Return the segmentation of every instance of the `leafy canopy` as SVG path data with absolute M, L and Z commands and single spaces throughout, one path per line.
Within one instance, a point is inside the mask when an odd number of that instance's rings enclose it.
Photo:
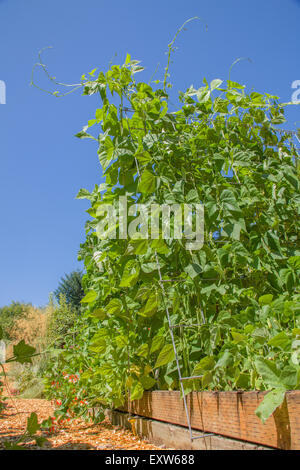
M 285 390 L 300 388 L 300 302 L 299 279 L 300 272 L 299 227 L 299 160 L 291 135 L 276 127 L 285 124 L 284 107 L 276 96 L 255 92 L 247 93 L 244 85 L 228 80 L 215 79 L 209 84 L 205 78 L 199 89 L 192 86 L 179 94 L 179 105 L 177 111 L 170 112 L 166 81 L 152 85 L 136 80 L 136 73 L 142 71 L 140 63 L 127 55 L 124 65 L 112 65 L 108 71 L 82 77 L 83 95 L 99 95 L 103 103 L 76 137 L 95 140 L 105 179 L 105 184 L 96 184 L 93 190 L 81 189 L 77 197 L 89 199 L 91 206 L 87 213 L 92 217 L 86 223 L 86 241 L 81 245 L 79 259 L 84 260 L 86 273 L 83 277 L 85 316 L 79 321 L 76 341 L 80 349 L 61 353 L 59 360 L 62 367 L 82 368 L 81 387 L 88 391 L 91 401 L 113 406 L 123 403 L 128 390 L 132 399 L 140 398 L 145 390 L 155 387 L 161 389 L 178 389 L 178 377 L 166 315 L 167 306 L 173 323 L 182 376 L 198 375 L 198 379 L 184 381 L 186 394 L 193 390 L 272 390 L 258 410 L 258 415 L 265 420 L 282 401 Z M 205 240 L 203 248 L 197 251 L 186 251 L 185 240 L 163 239 L 135 241 L 121 238 L 100 240 L 95 229 L 101 218 L 97 213 L 101 205 L 109 203 L 118 208 L 119 196 L 127 196 L 128 204 L 162 204 L 203 203 L 205 212 Z M 164 279 L 165 295 L 161 291 L 156 261 L 156 252 Z

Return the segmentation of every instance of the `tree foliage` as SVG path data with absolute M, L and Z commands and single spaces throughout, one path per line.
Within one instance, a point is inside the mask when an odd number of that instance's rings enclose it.
M 80 309 L 81 304 L 80 302 L 84 295 L 84 292 L 82 286 L 82 278 L 83 272 L 76 270 L 78 271 L 73 271 L 69 274 L 65 274 L 65 276 L 61 278 L 58 287 L 54 292 L 54 295 L 59 303 L 61 295 L 63 295 L 67 303 L 74 308 L 78 310 Z
M 48 345 L 63 346 L 66 340 L 66 335 L 68 335 L 73 327 L 77 317 L 77 311 L 72 304 L 66 302 L 66 298 L 64 294 L 60 294 L 58 306 L 53 304 L 54 303 L 50 303 L 50 307 L 48 315 L 46 338 Z

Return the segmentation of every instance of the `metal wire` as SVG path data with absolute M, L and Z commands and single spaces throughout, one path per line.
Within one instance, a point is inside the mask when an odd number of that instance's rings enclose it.
M 215 434 L 211 433 L 206 433 L 201 436 L 192 436 L 191 439 L 192 440 L 200 439 L 205 438 L 209 436 L 213 436 Z
M 193 437 L 190 417 L 187 402 L 183 384 L 182 381 L 188 379 L 181 376 L 181 371 L 177 351 L 176 345 L 173 332 L 173 325 L 172 325 L 168 306 L 165 303 L 165 306 L 169 327 L 175 357 L 178 374 L 181 391 L 183 398 L 189 431 L 191 441 L 197 438 L 202 438 L 212 434 L 208 434 L 201 436 L 197 437 Z M 157 252 L 155 251 L 156 262 L 159 275 L 159 282 L 163 293 L 163 297 L 166 298 L 166 294 L 161 273 L 161 270 L 158 258 Z
M 204 377 L 202 376 L 204 375 L 200 375 L 198 376 L 183 377 L 182 376 L 181 380 L 185 380 L 196 379 Z
M 176 325 L 171 325 L 171 328 L 189 327 L 193 327 L 202 326 L 202 324 L 178 324 Z

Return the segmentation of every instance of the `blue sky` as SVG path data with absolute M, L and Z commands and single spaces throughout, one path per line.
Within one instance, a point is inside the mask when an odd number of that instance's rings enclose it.
M 61 276 L 81 266 L 76 259 L 79 245 L 84 239 L 84 225 L 88 203 L 74 198 L 81 187 L 91 189 L 102 180 L 95 143 L 86 140 L 80 141 L 73 136 L 93 117 L 99 102 L 97 97 L 84 97 L 78 92 L 59 100 L 29 86 L 32 67 L 36 60 L 39 49 L 52 45 L 53 49 L 45 52 L 44 59 L 52 73 L 61 81 L 72 83 L 79 81 L 81 76 L 96 67 L 105 70 L 115 53 L 115 63 L 123 63 L 127 51 L 134 58 L 141 60 L 146 69 L 140 79 L 148 80 L 160 62 L 157 78 L 162 77 L 167 45 L 180 25 L 187 19 L 194 16 L 203 17 L 203 22 L 192 22 L 178 38 L 176 51 L 171 69 L 174 88 L 173 94 L 190 86 L 200 87 L 204 75 L 208 80 L 215 78 L 227 78 L 230 65 L 238 57 L 250 57 L 252 62 L 242 61 L 232 70 L 232 79 L 246 84 L 248 89 L 276 94 L 284 101 L 291 101 L 291 83 L 300 78 L 299 40 L 300 0 L 253 0 L 249 2 L 237 0 L 172 0 L 144 2 L 140 0 L 91 0 L 84 2 L 77 0 L 0 0 L 0 80 L 5 81 L 7 89 L 6 104 L 0 107 L 0 307 L 16 300 L 42 305 L 47 303 L 49 293 L 55 289 Z M 300 121 L 300 108 L 294 107 L 288 113 L 288 128 L 295 129 L 295 121 Z M 39 72 L 35 79 L 43 86 L 49 89 L 50 85 Z M 204 23 L 209 26 L 206 32 Z

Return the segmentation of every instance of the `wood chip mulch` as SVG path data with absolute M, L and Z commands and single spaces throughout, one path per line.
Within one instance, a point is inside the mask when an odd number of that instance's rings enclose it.
M 130 431 L 117 426 L 111 425 L 108 419 L 97 425 L 89 424 L 78 419 L 64 424 L 51 434 L 42 433 L 47 439 L 42 449 L 47 450 L 160 450 L 163 448 L 155 446 L 146 441 L 141 439 Z M 49 401 L 42 399 L 17 399 L 15 398 L 13 402 L 8 400 L 5 408 L 0 415 L 0 450 L 4 449 L 4 441 L 14 442 L 19 436 L 23 434 L 26 427 L 27 418 L 30 416 L 31 412 L 36 412 L 38 416 L 39 422 L 53 415 L 54 409 L 53 405 Z M 41 449 L 33 441 L 25 444 L 26 448 L 32 450 Z

